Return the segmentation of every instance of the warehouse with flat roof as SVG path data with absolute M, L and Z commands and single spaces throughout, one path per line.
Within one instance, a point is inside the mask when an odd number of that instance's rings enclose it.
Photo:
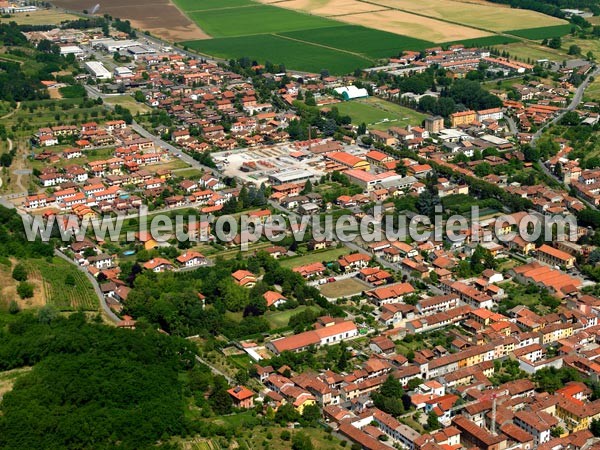
M 101 62 L 95 61 L 89 61 L 85 63 L 86 70 L 95 78 L 99 80 L 107 80 L 112 78 L 112 73 L 108 70 L 106 68 Z
M 315 175 L 311 172 L 307 170 L 303 169 L 292 169 L 294 170 L 289 170 L 277 172 L 269 175 L 269 182 L 274 185 L 278 185 L 288 183 L 298 182 L 305 181 L 314 177 Z

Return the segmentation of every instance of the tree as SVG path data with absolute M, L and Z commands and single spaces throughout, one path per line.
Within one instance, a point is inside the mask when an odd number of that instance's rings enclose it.
M 350 353 L 347 348 L 347 347 L 342 344 L 341 347 L 340 355 L 337 363 L 337 367 L 340 371 L 344 371 L 347 368 L 349 359 L 350 359 Z
M 227 391 L 228 387 L 227 382 L 223 376 L 217 376 L 214 380 L 214 384 L 213 389 L 208 399 L 211 406 L 214 412 L 220 415 L 226 414 L 230 413 L 233 405 L 233 402 L 231 397 Z
M 357 130 L 357 134 L 359 135 L 363 135 L 366 133 L 367 129 L 367 127 L 365 123 L 363 122 L 358 126 Z
M 398 174 L 402 176 L 406 176 L 407 174 L 407 168 L 405 164 L 401 161 L 396 164 L 395 171 Z
M 71 274 L 67 274 L 67 275 L 65 278 L 65 285 L 71 286 L 75 286 L 76 282 L 76 281 L 73 275 Z
M 136 90 L 138 91 L 135 91 L 134 97 L 137 102 L 144 103 L 146 100 L 146 98 L 144 94 L 141 90 Z
M 277 409 L 275 416 L 275 420 L 282 425 L 286 425 L 290 423 L 296 422 L 300 417 L 299 413 L 298 413 L 291 403 L 286 403 Z
M 304 186 L 302 192 L 301 190 L 301 195 L 305 195 L 312 192 L 313 188 L 311 180 L 307 180 Z
M 18 304 L 15 300 L 12 300 L 9 304 L 8 311 L 10 315 L 18 314 L 21 310 Z
M 309 424 L 316 424 L 321 417 L 321 414 L 319 406 L 315 404 L 316 405 L 308 405 L 303 408 L 302 417 L 303 421 Z
M 593 419 L 590 426 L 590 431 L 592 432 L 595 437 L 600 437 L 600 419 Z
M 555 49 L 559 49 L 561 47 L 562 43 L 561 38 L 559 37 L 554 37 L 548 41 L 548 47 Z
M 536 162 L 539 160 L 540 156 L 539 151 L 531 146 L 527 145 L 523 149 L 524 156 L 526 161 L 529 162 Z
M 14 268 L 12 274 L 12 276 L 15 280 L 20 281 L 25 281 L 29 278 L 28 277 L 27 271 L 25 267 L 22 263 L 18 263 Z
M 302 432 L 299 432 L 294 435 L 292 439 L 292 450 L 313 450 L 314 447 L 310 438 L 308 435 Z
M 565 432 L 563 428 L 560 426 L 553 426 L 551 430 L 551 436 L 555 438 L 557 438 L 561 436 Z
M 581 49 L 579 46 L 575 45 L 571 45 L 568 50 L 568 54 L 571 55 L 580 55 L 581 53 Z
M 441 426 L 439 419 L 436 413 L 432 410 L 428 415 L 427 419 L 427 423 L 426 427 L 428 431 L 438 430 Z
M 34 291 L 33 285 L 32 284 L 25 281 L 22 281 L 17 287 L 17 294 L 23 299 L 29 298 L 33 297 Z
M 474 171 L 477 176 L 481 178 L 491 174 L 492 173 L 492 169 L 491 165 L 487 162 L 482 162 L 476 166 Z

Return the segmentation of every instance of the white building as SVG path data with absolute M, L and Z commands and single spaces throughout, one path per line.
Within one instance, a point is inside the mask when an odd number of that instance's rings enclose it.
M 112 75 L 101 62 L 95 61 L 89 61 L 85 63 L 86 70 L 95 78 L 99 80 L 108 80 L 112 78 Z
M 120 78 L 129 78 L 133 77 L 133 71 L 127 67 L 122 66 L 120 67 L 116 67 L 113 72 L 115 77 Z
M 73 45 L 66 45 L 68 46 L 64 46 L 60 47 L 60 53 L 63 57 L 64 56 L 71 54 L 75 55 L 77 57 L 81 57 L 85 54 L 83 50 L 79 46 Z
M 365 98 L 369 96 L 367 90 L 364 88 L 358 88 L 355 85 L 340 87 L 333 90 L 340 95 L 346 100 L 350 100 L 358 98 Z

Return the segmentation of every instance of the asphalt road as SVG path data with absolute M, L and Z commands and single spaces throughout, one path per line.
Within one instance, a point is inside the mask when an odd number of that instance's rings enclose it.
M 570 104 L 563 110 L 552 120 L 543 125 L 534 135 L 531 141 L 531 144 L 534 148 L 536 142 L 541 136 L 545 129 L 559 122 L 564 116 L 567 113 L 575 110 L 581 102 L 584 94 L 591 81 L 590 81 L 592 77 L 596 77 L 600 72 L 600 67 L 597 67 L 591 72 L 577 89 L 572 99 Z
M 547 123 L 535 133 L 530 144 L 535 147 L 536 142 L 541 136 L 546 128 L 559 122 L 563 118 L 565 114 L 576 109 L 583 99 L 584 94 L 591 81 L 590 81 L 592 77 L 596 77 L 600 72 L 600 67 L 597 67 L 590 73 L 576 91 L 568 107 L 563 110 L 551 121 Z M 539 166 L 540 166 L 546 175 L 562 184 L 563 184 L 563 180 L 558 179 L 555 175 L 544 163 L 540 162 Z M 589 207 L 595 210 L 599 209 L 596 206 L 582 199 L 580 199 Z

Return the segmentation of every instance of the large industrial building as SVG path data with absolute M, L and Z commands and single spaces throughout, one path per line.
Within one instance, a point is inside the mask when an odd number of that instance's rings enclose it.
M 107 80 L 112 78 L 112 73 L 108 70 L 106 68 L 101 62 L 95 61 L 90 61 L 85 63 L 85 67 L 88 72 L 95 78 L 99 80 Z

